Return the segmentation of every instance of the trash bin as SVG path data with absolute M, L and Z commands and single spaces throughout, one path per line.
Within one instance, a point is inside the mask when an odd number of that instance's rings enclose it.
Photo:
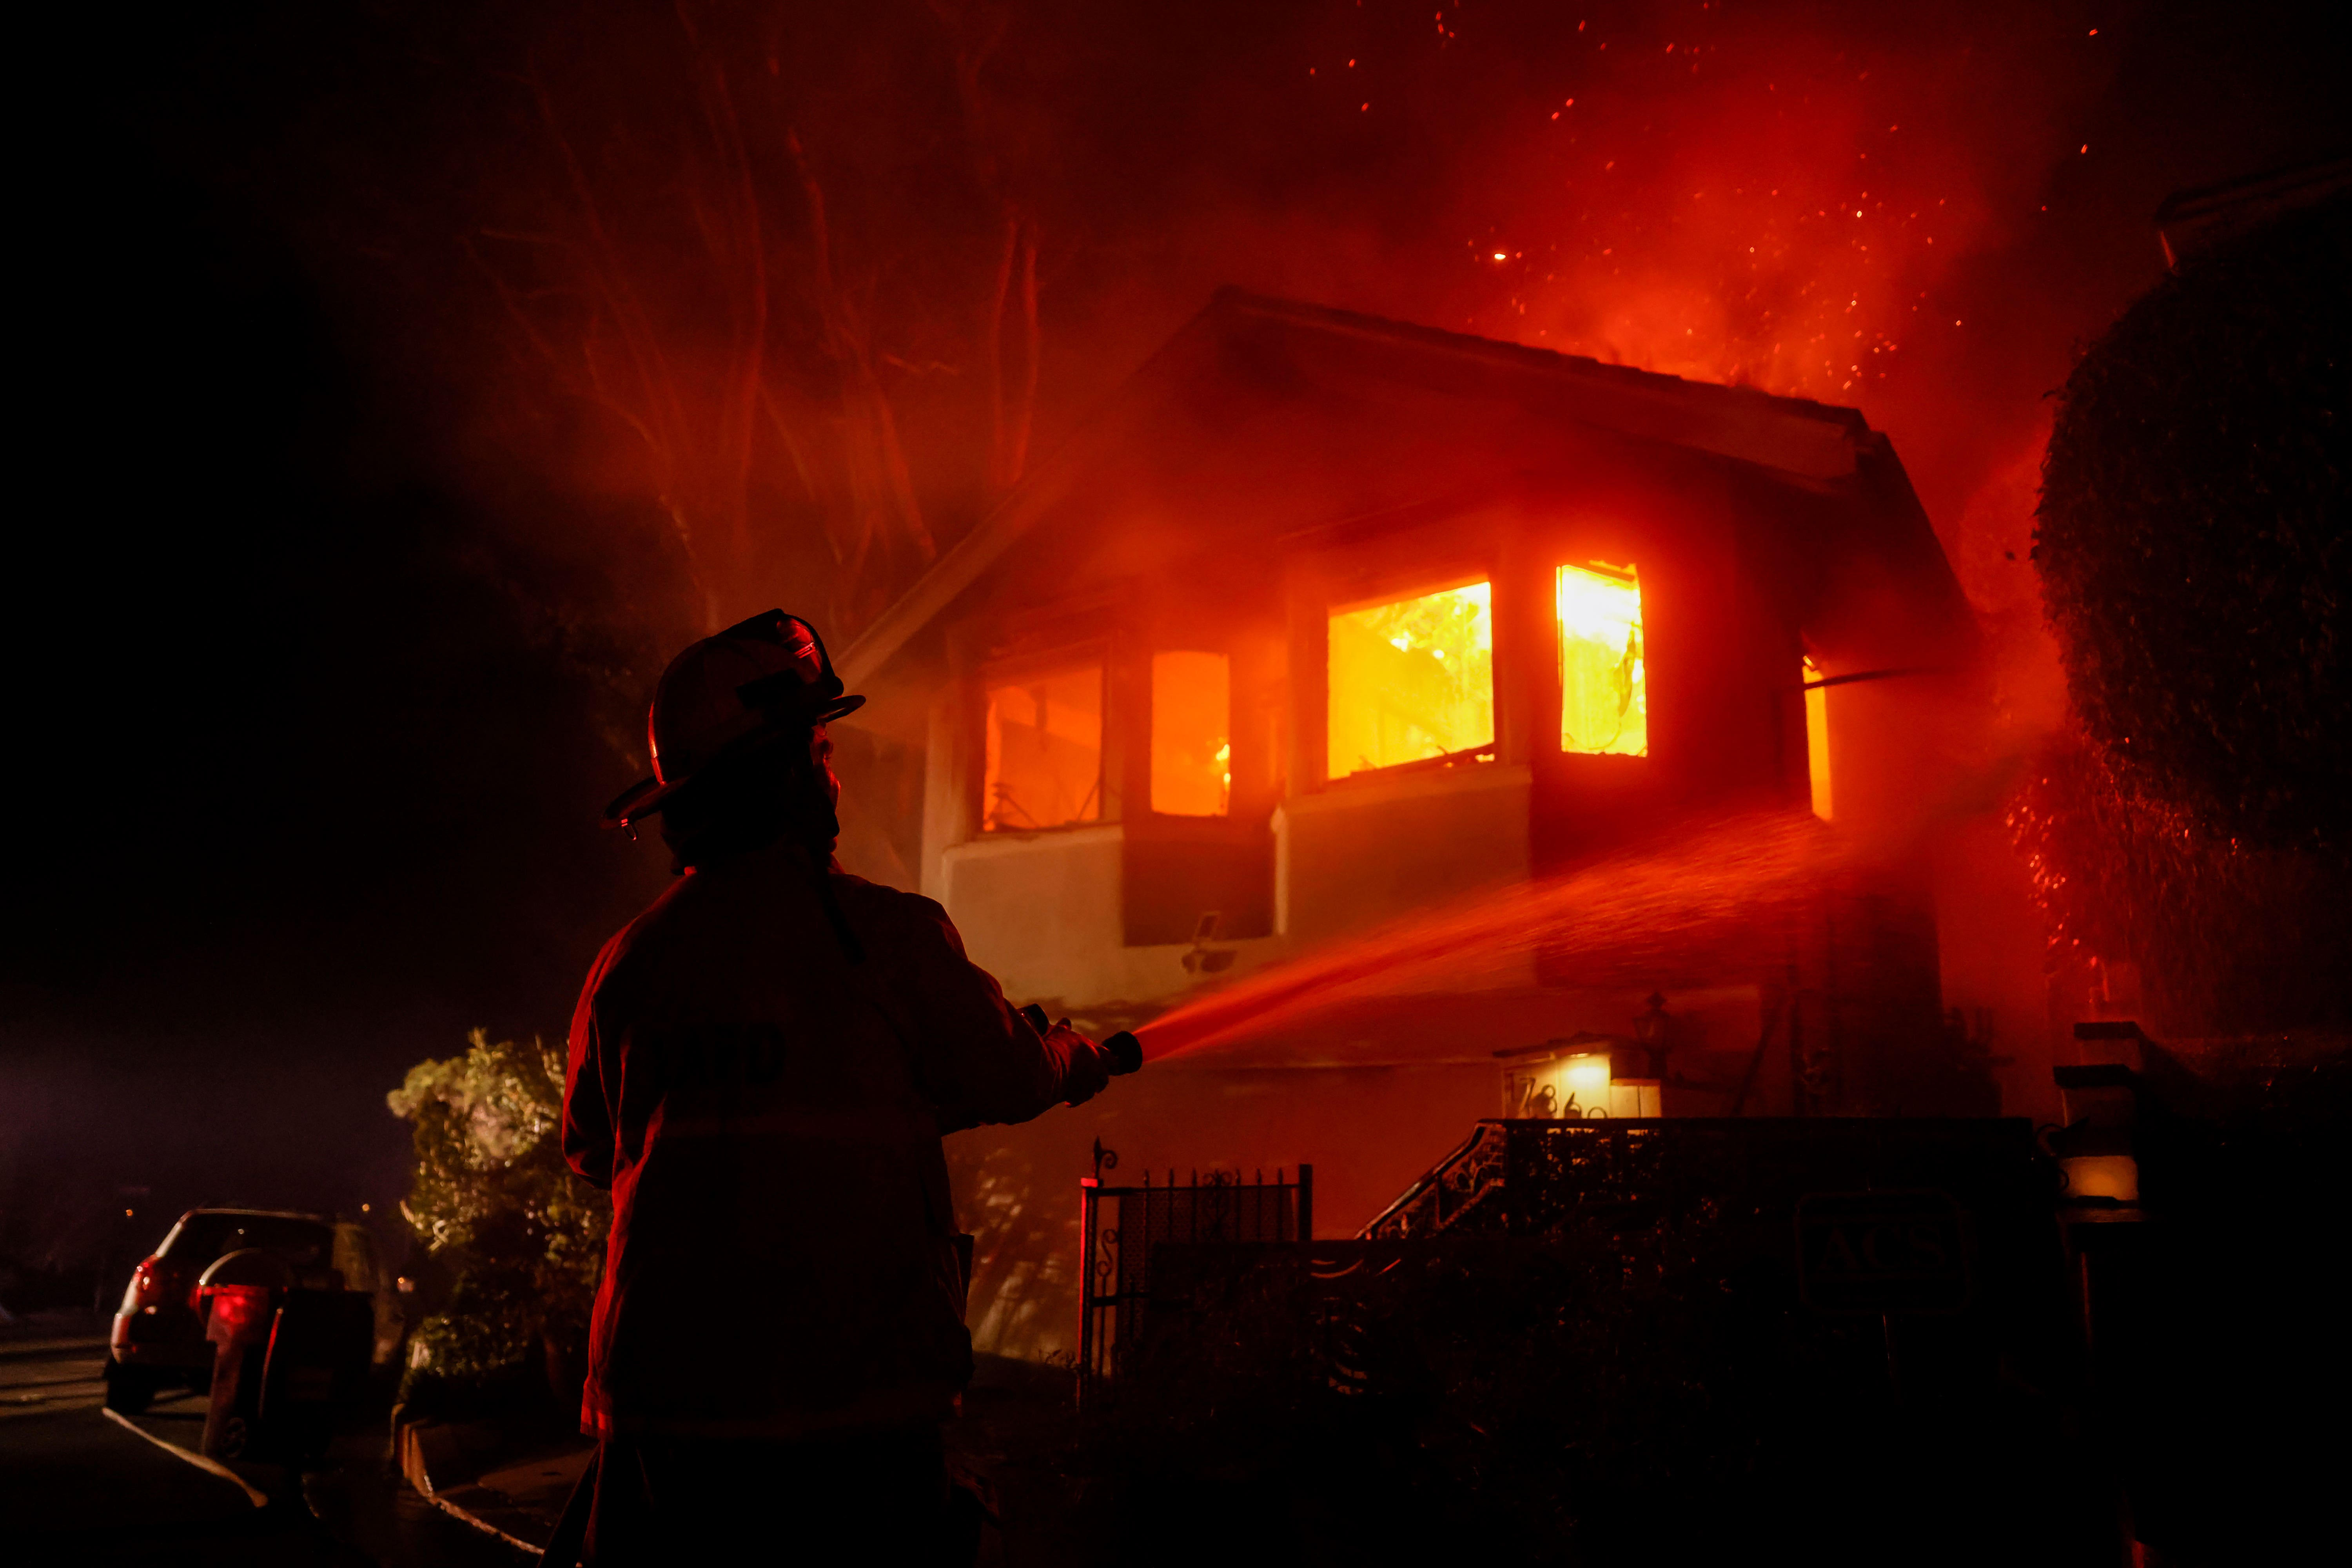
M 371 1296 L 348 1290 L 297 1288 L 283 1292 L 263 1365 L 259 1407 L 261 1446 L 268 1455 L 291 1464 L 309 1466 L 323 1454 L 337 1413 L 363 1383 L 373 1333 L 373 1304 Z
M 363 1383 L 373 1331 L 373 1300 L 368 1294 L 317 1285 L 297 1275 L 282 1259 L 257 1248 L 222 1257 L 199 1280 L 199 1304 L 216 1358 L 202 1452 L 220 1459 L 273 1460 L 299 1466 L 312 1462 L 324 1451 L 337 1411 Z
M 249 1248 L 230 1253 L 215 1261 L 199 1279 L 197 1306 L 215 1353 L 211 1394 L 201 1447 L 205 1455 L 220 1460 L 251 1457 L 261 1419 L 261 1401 L 268 1348 L 282 1298 L 293 1281 L 286 1263 L 262 1249 Z

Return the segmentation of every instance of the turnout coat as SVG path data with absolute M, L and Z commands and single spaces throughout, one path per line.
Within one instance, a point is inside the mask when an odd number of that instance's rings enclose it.
M 971 963 L 945 911 L 935 902 L 828 869 L 842 912 L 866 956 L 852 963 L 830 924 L 806 850 L 784 839 L 686 874 L 602 949 L 571 1025 L 563 1136 L 571 1167 L 613 1194 L 613 1226 L 592 1328 L 583 1430 L 790 1438 L 829 1430 L 902 1426 L 945 1418 L 971 1372 L 961 1273 L 940 1135 L 983 1122 L 1016 1122 L 1100 1089 L 1106 1072 L 1092 1042 L 1061 1028 L 1042 1035 L 1008 1005 L 994 979 Z

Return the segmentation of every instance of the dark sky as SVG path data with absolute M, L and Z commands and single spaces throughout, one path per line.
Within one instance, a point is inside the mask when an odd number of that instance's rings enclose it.
M 0 1257 L 86 1251 L 125 1184 L 160 1207 L 210 1197 L 344 1205 L 398 1195 L 404 1136 L 382 1102 L 407 1063 L 459 1048 L 467 1027 L 558 1036 L 595 943 L 662 884 L 658 850 L 600 837 L 594 809 L 643 767 L 634 736 L 652 675 L 683 638 L 772 602 L 826 616 L 836 647 L 922 563 L 985 507 L 992 437 L 991 300 L 1007 231 L 1034 238 L 1040 342 L 1035 451 L 1225 282 L 1856 405 L 1894 437 L 1973 595 L 2013 621 L 2032 599 L 2021 555 L 2045 404 L 2075 347 L 2156 275 L 2149 213 L 2166 193 L 2340 148 L 2342 57 L 2293 5 L 1381 3 L 932 6 L 333 4 L 203 6 L 144 32 L 116 19 L 30 52 L 47 91 L 18 241 L 39 281 L 19 297 L 29 413 L 8 578 L 20 836 L 0 997 Z M 878 397 L 904 447 L 904 489 L 857 453 Z M 729 402 L 748 342 L 760 395 Z

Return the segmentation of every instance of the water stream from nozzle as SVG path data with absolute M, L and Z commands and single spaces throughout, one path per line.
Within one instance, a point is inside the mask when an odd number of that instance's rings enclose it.
M 1235 1038 L 1276 1020 L 1295 1021 L 1350 1001 L 1422 988 L 1441 971 L 1474 985 L 1480 973 L 1496 974 L 1540 949 L 1552 963 L 1570 965 L 1591 985 L 1651 984 L 1663 970 L 1724 972 L 1785 961 L 1791 920 L 1824 877 L 1850 861 L 1853 849 L 1807 812 L 1767 812 L 1718 818 L 1673 837 L 1545 880 L 1497 887 L 1425 910 L 1186 1001 L 1138 1031 L 1151 1059 L 1161 1060 Z

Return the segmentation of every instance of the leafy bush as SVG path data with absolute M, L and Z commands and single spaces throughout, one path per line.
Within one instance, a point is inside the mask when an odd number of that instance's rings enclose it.
M 2139 1021 L 2158 1034 L 2200 1037 L 2245 1031 L 2335 1026 L 2352 1016 L 2352 973 L 2336 956 L 2352 948 L 2352 903 L 2343 896 L 2343 875 L 2317 854 L 2252 848 L 2213 835 L 2190 812 L 2153 797 L 2135 775 L 2078 733 L 2066 730 L 2041 748 L 2005 818 L 2026 863 L 2047 933 L 2046 970 L 2063 994 L 2079 999 L 2092 984 L 2091 961 L 2126 959 L 2141 966 L 2149 1012 Z
M 2347 539 L 2346 417 L 2352 370 L 2352 204 L 2340 200 L 2251 230 L 2192 261 L 2135 303 L 2083 356 L 2063 390 L 2047 453 L 2033 552 L 2076 710 L 2091 739 L 2134 776 L 2133 786 L 2191 815 L 2200 831 L 2260 847 L 2346 850 L 2352 829 L 2352 689 L 2345 679 L 2345 604 L 2352 580 L 2352 539 Z
M 465 1055 L 416 1064 L 387 1101 L 394 1113 L 413 1122 L 418 1167 L 402 1214 L 429 1254 L 455 1281 L 445 1303 L 421 1324 L 412 1342 L 404 1398 L 448 1395 L 526 1378 L 543 1363 L 553 1384 L 583 1346 L 610 1223 L 605 1194 L 576 1179 L 564 1162 L 561 1143 L 564 1056 L 539 1041 L 493 1043 L 478 1028 Z

